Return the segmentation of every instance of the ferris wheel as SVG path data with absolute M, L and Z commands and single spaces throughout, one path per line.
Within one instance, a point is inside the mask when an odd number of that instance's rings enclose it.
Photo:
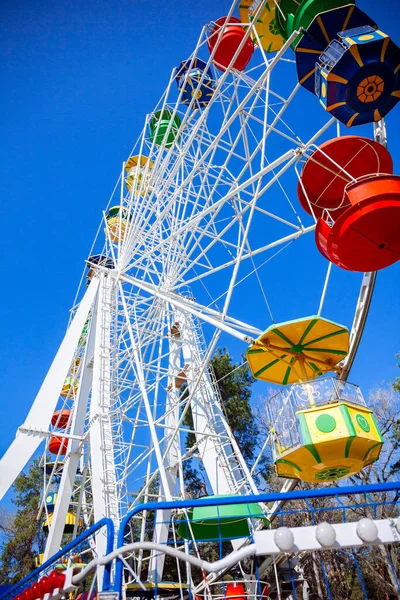
M 86 284 L 78 291 L 70 326 L 24 424 L 0 463 L 0 491 L 3 496 L 43 440 L 44 491 L 39 512 L 46 535 L 43 561 L 59 550 L 64 534 L 74 535 L 107 516 L 118 530 L 122 518 L 138 504 L 156 499 L 168 501 L 187 498 L 184 466 L 193 456 L 204 471 L 206 496 L 230 496 L 258 494 L 257 464 L 247 464 L 229 427 L 210 361 L 218 344 L 234 345 L 235 352 L 245 353 L 254 377 L 284 388 L 270 403 L 277 471 L 287 491 L 299 481 L 331 482 L 357 471 L 378 458 L 382 442 L 378 428 L 359 391 L 345 383 L 363 331 L 377 272 L 399 258 L 400 187 L 386 143 L 384 116 L 399 101 L 399 49 L 364 12 L 344 0 L 330 3 L 285 1 L 261 3 L 246 0 L 234 5 L 227 15 L 203 27 L 196 48 L 173 71 L 158 105 L 145 119 L 143 130 L 123 165 L 114 196 L 102 215 L 102 225 L 87 263 Z M 335 432 L 338 404 L 347 402 L 358 432 L 339 439 Z M 170 534 L 171 509 L 165 509 L 153 534 L 156 543 L 166 543 Z M 165 558 L 153 553 L 148 560 L 148 581 L 162 580 Z M 334 312 L 335 298 L 346 285 L 345 326 Z M 313 122 L 299 120 L 299 108 L 304 101 L 316 104 Z M 346 128 L 370 122 L 370 135 L 361 135 Z M 330 434 L 326 458 L 317 435 Z M 98 537 L 96 554 L 104 554 L 105 539 Z M 138 523 L 141 539 L 146 537 L 146 518 Z M 308 411 L 300 431 L 297 415 Z M 336 373 L 336 380 L 320 378 L 327 372 Z M 271 519 L 271 507 L 261 507 Z M 311 441 L 303 442 L 306 428 Z M 195 441 L 187 446 L 189 432 Z

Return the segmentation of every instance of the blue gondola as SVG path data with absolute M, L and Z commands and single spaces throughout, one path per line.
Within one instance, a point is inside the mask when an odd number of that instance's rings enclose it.
M 89 257 L 88 262 L 92 264 L 89 265 L 89 270 L 87 274 L 86 285 L 88 286 L 93 277 L 95 268 L 94 264 L 95 265 L 99 265 L 108 269 L 114 269 L 114 261 L 112 258 L 102 254 L 97 254 L 99 255 L 94 255 Z
M 45 502 L 47 509 L 49 512 L 53 512 L 54 510 L 55 505 L 57 501 L 58 493 L 56 492 L 48 492 L 45 498 Z
M 112 258 L 102 254 L 97 254 L 99 255 L 93 255 L 89 257 L 88 262 L 94 265 L 100 265 L 106 268 L 110 269 L 114 268 L 114 262 Z
M 316 64 L 320 57 L 326 49 L 329 44 L 338 36 L 338 32 L 366 25 L 376 29 L 377 25 L 370 17 L 354 5 L 346 5 L 346 6 L 323 12 L 316 16 L 304 33 L 295 50 L 297 72 L 299 83 L 311 92 L 315 94 L 315 80 Z
M 193 97 L 196 97 L 191 108 L 195 109 L 207 106 L 214 92 L 214 82 L 205 62 L 195 57 L 182 62 L 178 68 L 175 78 L 179 90 L 182 94 L 181 99 L 182 103 L 187 104 L 191 102 Z M 199 84 L 202 77 L 204 78 L 199 86 Z
M 381 120 L 396 104 L 400 98 L 400 49 L 386 34 L 369 26 L 364 26 L 338 33 L 338 39 L 332 41 L 320 57 L 316 67 L 315 86 L 315 93 L 326 110 L 348 127 Z
M 61 478 L 64 465 L 64 462 L 58 460 L 57 464 L 53 462 L 46 462 L 45 471 L 47 475 L 53 475 L 53 476 L 56 480 L 57 481 Z M 79 467 L 77 469 L 77 474 L 81 476 L 81 471 Z
M 51 491 L 46 494 L 45 499 L 45 504 L 48 512 L 50 513 L 54 512 L 55 506 L 57 502 L 58 496 L 58 491 Z M 72 509 L 72 505 L 70 503 L 69 508 L 70 511 Z

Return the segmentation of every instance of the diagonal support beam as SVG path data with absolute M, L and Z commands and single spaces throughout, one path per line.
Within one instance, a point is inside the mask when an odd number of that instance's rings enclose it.
M 22 426 L 26 428 L 43 429 L 47 430 L 53 413 L 57 404 L 62 386 L 71 365 L 81 333 L 95 298 L 98 286 L 98 279 L 94 278 L 86 292 L 71 324 L 67 331 L 50 368 L 27 416 Z M 23 469 L 42 441 L 42 437 L 30 436 L 18 430 L 16 437 L 0 460 L 0 499 L 4 496 L 16 478 Z
M 79 440 L 84 434 L 85 422 L 89 396 L 92 387 L 93 367 L 93 358 L 99 295 L 98 293 L 93 306 L 91 323 L 84 356 L 79 386 L 74 403 L 73 415 L 70 434 L 71 433 L 61 479 L 58 489 L 58 495 L 44 553 L 44 562 L 58 551 L 61 547 L 65 524 L 73 490 L 80 458 L 82 453 Z

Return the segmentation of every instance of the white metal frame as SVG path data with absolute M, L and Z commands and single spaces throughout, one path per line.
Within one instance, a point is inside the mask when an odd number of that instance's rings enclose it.
M 71 427 L 64 435 L 70 439 L 61 480 L 60 491 L 46 548 L 46 557 L 58 550 L 71 497 L 77 492 L 75 478 L 80 460 L 88 465 L 88 475 L 81 483 L 85 522 L 108 515 L 118 527 L 121 516 L 136 503 L 157 497 L 167 500 L 186 496 L 181 463 L 197 452 L 205 468 L 212 493 L 257 493 L 257 485 L 226 422 L 216 384 L 209 373 L 209 362 L 223 332 L 247 344 L 261 333 L 249 314 L 239 316 L 230 310 L 238 288 L 245 281 L 255 281 L 271 313 L 259 272 L 263 266 L 314 230 L 315 224 L 298 213 L 285 188 L 287 177 L 294 173 L 295 166 L 332 126 L 335 119 L 328 119 L 319 130 L 310 123 L 308 140 L 302 141 L 294 131 L 292 108 L 300 86 L 296 85 L 286 98 L 279 90 L 279 65 L 293 60 L 288 53 L 296 31 L 272 59 L 260 50 L 258 64 L 244 73 L 229 68 L 221 74 L 213 65 L 213 52 L 206 63 L 215 78 L 215 92 L 207 107 L 200 111 L 181 105 L 173 74 L 156 110 L 168 109 L 181 118 L 179 138 L 170 148 L 155 145 L 148 136 L 149 115 L 133 153 L 149 157 L 153 162 L 139 182 L 127 191 L 123 167 L 118 196 L 112 203 L 122 205 L 131 216 L 124 235 L 121 210 L 118 242 L 111 241 L 104 212 L 103 227 L 106 239 L 102 251 L 114 259 L 115 270 L 92 265 L 94 277 L 78 307 L 60 349 L 27 418 L 17 437 L 0 462 L 0 498 L 7 490 L 44 438 L 50 436 L 49 422 L 59 400 L 59 392 L 73 361 L 83 353 L 78 341 L 87 319 L 92 321 L 80 371 L 80 385 L 76 398 L 66 398 L 73 412 Z M 355 355 L 368 310 L 375 276 L 365 276 L 356 306 L 351 352 L 341 374 L 346 377 Z M 190 405 L 194 416 L 195 448 L 184 453 L 182 443 L 189 430 L 182 421 Z M 315 292 L 315 311 L 321 312 L 329 284 L 330 266 L 326 275 L 321 273 L 321 297 Z M 174 383 L 178 373 L 187 364 L 188 396 L 183 399 Z M 151 558 L 150 577 L 161 577 L 163 560 Z M 205 54 L 206 31 L 204 27 L 192 57 Z M 170 335 L 172 324 L 179 322 L 182 333 L 178 341 Z M 261 222 L 267 237 L 261 242 L 253 232 Z M 165 542 L 168 530 L 156 529 L 155 540 Z M 294 488 L 295 482 L 285 481 L 283 491 Z M 245 37 L 257 35 L 253 26 L 249 26 Z M 143 537 L 146 525 L 146 515 L 139 524 Z M 276 142 L 283 147 L 276 155 L 271 150 Z M 203 323 L 207 330 L 207 345 L 200 328 Z M 100 540 L 96 551 L 100 556 L 103 550 Z M 201 293 L 201 299 L 193 300 L 192 293 Z

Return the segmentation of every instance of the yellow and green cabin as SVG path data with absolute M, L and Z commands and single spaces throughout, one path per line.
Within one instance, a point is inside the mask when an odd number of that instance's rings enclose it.
M 275 445 L 275 465 L 278 476 L 312 482 L 325 482 L 332 481 L 355 474 L 379 458 L 383 440 L 373 412 L 360 401 L 361 393 L 351 398 L 353 402 L 346 398 L 346 387 L 352 385 L 342 382 L 338 393 L 334 394 L 337 386 L 332 378 L 332 390 L 328 393 L 321 394 L 321 382 L 327 388 L 327 379 L 305 384 L 300 384 L 303 389 L 301 394 L 291 402 L 291 398 L 282 398 L 282 393 L 278 394 L 281 417 L 272 429 Z M 296 389 L 292 390 L 288 393 L 295 397 Z M 301 386 L 291 386 L 297 388 Z

